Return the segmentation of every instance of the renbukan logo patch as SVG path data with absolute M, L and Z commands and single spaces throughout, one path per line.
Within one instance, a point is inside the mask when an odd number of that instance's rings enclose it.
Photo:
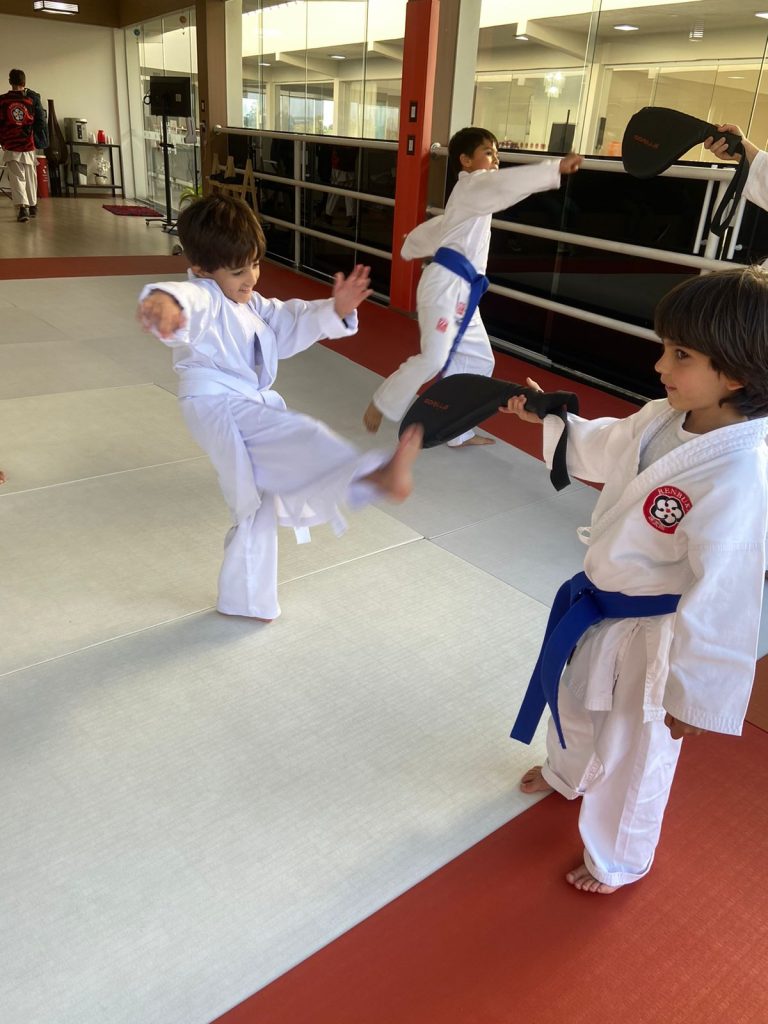
M 674 533 L 682 520 L 692 507 L 692 503 L 689 497 L 682 491 L 677 488 L 668 485 L 656 489 L 649 494 L 645 500 L 643 507 L 643 512 L 647 522 L 656 529 L 665 533 Z

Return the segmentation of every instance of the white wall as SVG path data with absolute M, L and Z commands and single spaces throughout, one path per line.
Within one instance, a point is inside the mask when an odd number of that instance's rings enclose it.
M 7 90 L 7 73 L 12 68 L 21 68 L 25 73 L 29 87 L 40 93 L 46 108 L 48 99 L 54 99 L 56 115 L 63 129 L 65 117 L 83 117 L 88 119 L 88 131 L 102 129 L 116 140 L 120 138 L 113 33 L 111 28 L 68 23 L 66 19 L 48 20 L 0 15 L 0 86 Z

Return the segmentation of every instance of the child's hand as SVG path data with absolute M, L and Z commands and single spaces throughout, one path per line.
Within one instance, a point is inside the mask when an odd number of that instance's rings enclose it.
M 740 155 L 730 155 L 727 151 L 727 143 L 725 139 L 719 138 L 716 142 L 711 135 L 704 142 L 704 148 L 711 151 L 713 155 L 718 159 L 729 161 L 736 161 L 740 159 Z M 719 131 L 729 132 L 740 136 L 744 136 L 741 128 L 732 124 L 720 124 L 716 126 Z
M 185 317 L 179 304 L 170 294 L 158 290 L 150 293 L 139 305 L 137 313 L 137 319 L 145 331 L 152 331 L 156 333 L 162 338 L 169 338 L 178 330 L 185 325 Z
M 523 395 L 518 395 L 509 399 L 508 404 L 499 408 L 501 412 L 509 414 L 514 414 L 526 422 L 541 424 L 542 420 L 534 413 L 525 410 L 526 397 Z M 530 378 L 526 378 L 526 386 L 537 391 L 543 390 L 538 384 Z
M 357 264 L 346 279 L 341 271 L 334 276 L 333 294 L 335 310 L 338 316 L 343 319 L 356 309 L 372 292 L 370 285 L 370 267 Z
M 584 159 L 582 155 L 570 153 L 560 161 L 559 168 L 560 176 L 575 173 L 579 169 Z
M 728 161 L 736 161 L 740 160 L 740 154 L 730 155 L 727 151 L 727 141 L 721 138 L 715 141 L 711 136 L 704 141 L 704 148 L 710 150 L 717 159 Z M 738 125 L 726 124 L 717 124 L 718 130 L 741 136 L 742 144 L 750 164 L 759 151 L 758 147 L 743 136 L 742 130 Z
M 689 735 L 700 735 L 707 730 L 690 725 L 675 718 L 667 712 L 664 719 L 664 723 L 668 728 L 673 739 L 677 740 Z

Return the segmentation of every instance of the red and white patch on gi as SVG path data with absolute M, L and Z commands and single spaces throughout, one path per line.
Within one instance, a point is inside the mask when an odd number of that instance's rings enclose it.
M 466 303 L 462 302 L 458 302 L 456 309 L 456 317 L 463 317 L 466 311 Z
M 445 333 L 447 331 L 449 324 L 448 320 L 444 318 L 440 318 L 437 322 L 436 326 L 436 330 L 441 333 Z
M 679 489 L 668 485 L 654 490 L 646 498 L 643 507 L 643 512 L 647 522 L 656 529 L 665 533 L 674 533 L 685 515 L 691 510 L 692 503 L 689 497 Z

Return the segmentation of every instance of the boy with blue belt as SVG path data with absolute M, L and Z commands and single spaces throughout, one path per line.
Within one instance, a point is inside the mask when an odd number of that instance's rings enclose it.
M 546 699 L 552 713 L 547 736 L 547 761 L 524 774 L 520 789 L 529 793 L 555 790 L 568 799 L 582 798 L 579 824 L 585 860 L 565 876 L 577 889 L 604 894 L 640 879 L 650 870 L 683 737 L 708 731 L 740 734 L 753 682 L 763 592 L 768 485 L 768 273 L 749 266 L 691 278 L 663 297 L 656 310 L 655 329 L 664 346 L 656 367 L 668 398 L 650 402 L 627 419 L 568 417 L 568 471 L 583 479 L 604 484 L 592 517 L 584 569 L 557 597 L 542 651 L 512 735 L 529 743 Z M 548 415 L 543 422 L 545 459 L 549 459 L 564 423 Z M 524 397 L 514 397 L 506 409 L 531 422 L 543 423 L 524 409 Z
M 573 153 L 563 159 L 499 170 L 498 143 L 492 132 L 473 126 L 458 131 L 450 140 L 448 148 L 449 170 L 459 176 L 443 213 L 419 225 L 407 235 L 401 251 L 403 259 L 432 259 L 421 276 L 416 297 L 420 332 L 420 353 L 408 359 L 378 387 L 364 415 L 364 425 L 373 434 L 379 429 L 383 417 L 399 422 L 424 383 L 439 374 L 473 373 L 491 376 L 495 360 L 477 305 L 488 284 L 486 274 L 493 213 L 507 209 L 535 192 L 559 187 L 561 175 L 576 172 L 583 159 Z M 453 447 L 471 444 L 489 444 L 493 441 L 470 430 L 448 443 Z

